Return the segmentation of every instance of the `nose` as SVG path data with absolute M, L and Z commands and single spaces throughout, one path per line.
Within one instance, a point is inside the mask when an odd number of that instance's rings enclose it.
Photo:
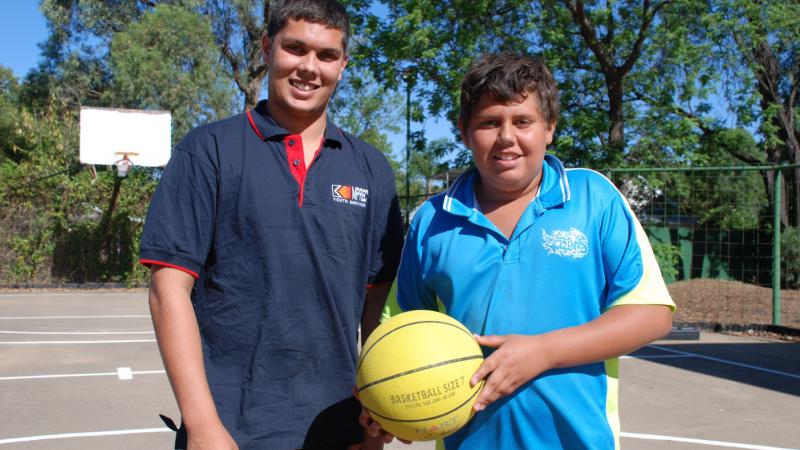
M 319 68 L 319 61 L 317 56 L 315 52 L 307 52 L 303 57 L 298 66 L 298 72 L 305 74 L 310 75 L 310 77 L 315 78 L 318 72 Z
M 512 125 L 509 121 L 504 121 L 499 128 L 496 142 L 499 147 L 504 148 L 513 146 L 515 141 L 514 130 Z

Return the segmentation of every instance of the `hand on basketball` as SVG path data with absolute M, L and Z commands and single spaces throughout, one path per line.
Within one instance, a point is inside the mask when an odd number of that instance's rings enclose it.
M 475 411 L 482 411 L 491 403 L 514 392 L 517 388 L 549 368 L 543 356 L 545 353 L 541 347 L 540 340 L 534 335 L 502 335 L 476 336 L 478 343 L 483 346 L 497 349 L 488 357 L 483 362 L 471 379 L 471 385 L 475 387 L 482 379 L 486 378 L 485 383 L 473 406 Z
M 362 406 L 362 410 L 359 418 L 359 422 L 366 432 L 367 436 L 381 441 L 386 444 L 391 443 L 395 436 L 381 428 L 379 423 L 373 420 L 370 415 L 368 410 Z M 353 396 L 360 401 L 357 390 L 354 386 L 353 391 Z M 397 440 L 406 444 L 411 444 L 411 441 L 397 438 Z

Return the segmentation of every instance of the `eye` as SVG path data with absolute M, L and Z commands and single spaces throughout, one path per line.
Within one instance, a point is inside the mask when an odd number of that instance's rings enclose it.
M 513 124 L 519 128 L 526 128 L 530 126 L 534 123 L 534 121 L 530 119 L 517 119 Z
M 284 46 L 284 47 L 287 52 L 298 55 L 303 54 L 304 51 L 302 47 L 298 44 L 288 44 Z
M 479 128 L 486 129 L 495 128 L 498 124 L 499 123 L 495 120 L 486 120 L 478 122 L 478 126 Z
M 326 52 L 321 52 L 319 55 L 319 59 L 323 61 L 335 61 L 339 59 L 339 55 L 337 54 L 338 53 L 325 51 Z

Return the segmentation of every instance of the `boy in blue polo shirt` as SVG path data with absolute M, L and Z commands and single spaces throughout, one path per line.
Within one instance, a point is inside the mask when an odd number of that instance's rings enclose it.
M 360 407 L 351 394 L 357 357 L 359 324 L 364 338 L 375 327 L 397 267 L 402 243 L 402 229 L 392 170 L 381 152 L 336 127 L 326 117 L 327 105 L 346 66 L 349 21 L 343 6 L 334 0 L 286 0 L 273 3 L 267 33 L 262 42 L 264 58 L 268 65 L 268 99 L 246 113 L 193 129 L 176 147 L 151 203 L 141 243 L 141 262 L 152 268 L 150 306 L 159 347 L 183 420 L 175 448 L 202 449 L 356 449 L 367 443 L 358 422 Z
M 665 335 L 670 330 L 673 305 L 645 233 L 619 191 L 600 173 L 583 169 L 566 170 L 556 157 L 544 154 L 553 137 L 559 109 L 556 83 L 544 63 L 536 58 L 507 54 L 481 56 L 472 64 L 462 83 L 459 126 L 464 144 L 472 150 L 475 168 L 462 175 L 447 191 L 421 205 L 408 230 L 397 280 L 396 304 L 401 310 L 439 309 L 457 319 L 474 332 L 488 355 L 471 380 L 472 385 L 485 378 L 485 384 L 475 403 L 476 415 L 464 428 L 444 439 L 445 449 L 613 449 L 618 447 L 617 381 L 618 357 Z M 362 413 L 361 422 L 378 438 L 383 432 Z

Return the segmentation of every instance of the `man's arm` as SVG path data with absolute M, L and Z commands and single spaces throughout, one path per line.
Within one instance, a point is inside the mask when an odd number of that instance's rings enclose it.
M 199 330 L 190 297 L 195 278 L 185 272 L 167 267 L 153 266 L 149 296 L 149 305 L 160 352 L 168 376 L 188 434 L 188 450 L 211 449 L 237 449 L 238 447 L 220 420 L 207 381 L 203 359 Z
M 501 335 L 476 337 L 481 345 L 498 349 L 477 369 L 471 381 L 473 386 L 486 376 L 486 382 L 474 405 L 475 410 L 482 410 L 490 403 L 513 392 L 520 386 L 547 370 L 581 365 L 600 361 L 626 354 L 669 333 L 672 323 L 672 313 L 668 305 L 621 305 L 612 308 L 596 319 L 585 324 L 538 335 Z

